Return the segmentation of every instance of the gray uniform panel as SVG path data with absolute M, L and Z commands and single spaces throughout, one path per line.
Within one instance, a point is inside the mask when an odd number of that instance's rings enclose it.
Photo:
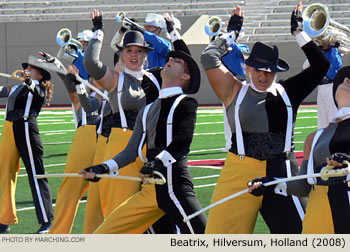
M 268 119 L 265 107 L 266 93 L 260 93 L 255 91 L 249 87 L 247 92 L 240 106 L 239 115 L 241 126 L 243 132 L 268 132 L 269 130 Z M 235 125 L 235 107 L 237 96 L 226 110 L 227 114 L 228 121 L 232 132 L 234 133 L 236 132 Z

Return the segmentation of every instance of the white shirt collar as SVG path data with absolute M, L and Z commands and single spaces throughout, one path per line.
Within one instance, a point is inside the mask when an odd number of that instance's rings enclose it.
M 126 66 L 124 69 L 124 73 L 126 73 L 130 75 L 139 80 L 142 80 L 143 78 L 143 74 L 141 70 L 136 70 L 138 71 L 128 69 Z
M 160 89 L 159 94 L 159 98 L 162 99 L 163 99 L 180 94 L 183 94 L 183 91 L 181 87 L 170 87 L 168 88 Z
M 255 91 L 259 93 L 265 93 L 270 92 L 276 96 L 277 94 L 277 90 L 275 86 L 276 81 L 275 83 L 274 81 L 271 85 L 266 91 L 260 90 L 257 88 L 256 87 L 252 81 L 249 84 L 250 87 Z
M 31 80 L 37 85 L 39 85 L 39 81 L 37 80 Z M 27 85 L 24 81 L 22 84 L 23 85 Z
M 337 118 L 338 119 L 344 120 L 350 118 L 350 107 L 343 107 L 339 109 L 335 117 L 334 122 Z

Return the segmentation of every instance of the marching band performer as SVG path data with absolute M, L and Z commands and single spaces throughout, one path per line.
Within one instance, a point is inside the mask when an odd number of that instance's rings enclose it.
M 16 213 L 15 192 L 19 167 L 19 158 L 21 157 L 26 168 L 35 208 L 36 214 L 40 227 L 36 232 L 40 234 L 49 232 L 53 215 L 52 202 L 49 185 L 47 179 L 36 179 L 36 174 L 45 174 L 43 158 L 43 147 L 36 118 L 37 118 L 45 101 L 48 105 L 52 97 L 52 92 L 53 84 L 50 82 L 51 76 L 45 69 L 27 63 L 23 63 L 23 76 L 25 80 L 22 85 L 0 86 L 0 97 L 7 97 L 6 113 L 0 145 L 0 183 L 1 187 L 0 206 L 0 233 L 5 233 L 10 231 L 10 225 L 17 224 L 18 221 Z
M 337 109 L 333 101 L 332 93 L 333 81 L 335 76 L 338 71 L 342 66 L 342 56 L 338 50 L 339 44 L 338 41 L 335 46 L 331 46 L 326 43 L 321 43 L 320 47 L 329 61 L 330 63 L 330 67 L 327 73 L 322 80 L 318 86 L 317 99 L 318 128 L 323 128 L 327 127 L 337 113 Z
M 214 91 L 225 105 L 232 132 L 232 145 L 212 196 L 213 203 L 231 194 L 245 189 L 248 181 L 254 178 L 268 175 L 280 177 L 294 176 L 297 172 L 298 164 L 293 150 L 292 137 L 292 131 L 298 108 L 303 99 L 316 87 L 329 68 L 329 63 L 318 46 L 301 29 L 302 20 L 301 16 L 302 4 L 300 1 L 291 15 L 291 31 L 310 62 L 310 67 L 279 84 L 275 82 L 277 72 L 287 71 L 289 67 L 287 63 L 279 58 L 278 49 L 257 41 L 253 47 L 249 58 L 245 60 L 247 74 L 251 80 L 249 84 L 244 85 L 227 70 L 220 61 L 220 57 L 227 49 L 230 43 L 235 37 L 233 31 L 230 36 L 224 35 L 214 40 L 202 53 L 201 61 Z M 206 233 L 253 233 L 257 215 L 259 210 L 271 233 L 300 233 L 302 228 L 302 221 L 304 212 L 297 197 L 286 197 L 272 192 L 266 194 L 262 197 L 256 197 L 246 194 L 217 206 L 209 211 Z M 234 13 L 241 16 L 240 9 L 236 7 Z
M 87 80 L 88 78 L 89 77 L 87 72 L 83 66 L 83 60 L 86 48 L 87 48 L 88 44 L 91 39 L 93 35 L 92 31 L 87 29 L 80 32 L 77 35 L 77 40 L 81 43 L 82 47 L 82 50 L 78 49 L 76 52 L 78 57 L 73 61 L 73 65 L 77 67 L 79 71 L 79 75 L 84 79 Z
M 109 92 L 110 103 L 113 114 L 113 126 L 110 133 L 104 156 L 104 161 L 113 157 L 118 150 L 122 150 L 126 144 L 132 133 L 137 113 L 146 103 L 146 97 L 141 85 L 143 75 L 141 71 L 148 51 L 153 50 L 145 44 L 142 33 L 135 31 L 130 31 L 125 34 L 123 42 L 123 48 L 120 59 L 124 64 L 124 71 L 120 72 L 110 69 L 99 60 L 99 56 L 102 44 L 103 36 L 102 12 L 95 10 L 90 14 L 92 14 L 94 37 L 90 42 L 85 54 L 84 61 L 84 66 L 92 77 L 104 88 Z M 121 203 L 140 189 L 140 183 L 133 181 L 119 181 L 103 180 L 99 183 L 99 188 L 102 208 L 105 218 Z M 136 160 L 136 162 L 128 166 L 122 173 L 122 175 L 137 176 L 141 166 L 141 161 Z
M 302 196 L 309 195 L 309 198 L 303 223 L 303 234 L 326 234 L 330 233 L 345 234 L 350 234 L 350 187 L 349 183 L 343 183 L 350 178 L 349 174 L 347 177 L 342 177 L 330 178 L 326 181 L 312 178 L 296 181 L 292 181 L 276 185 L 277 190 L 281 191 L 286 195 L 298 195 Z M 338 109 L 336 116 L 335 115 L 336 122 L 332 122 L 324 129 L 320 129 L 310 134 L 306 139 L 304 147 L 304 159 L 301 166 L 300 174 L 313 174 L 314 172 L 320 172 L 320 168 L 324 167 L 326 164 L 342 168 L 344 160 L 350 162 L 350 75 L 350 65 L 340 69 L 334 78 L 333 89 L 333 99 Z M 254 180 L 249 184 L 251 193 L 255 193 L 260 190 L 274 190 L 266 188 L 260 183 L 254 183 Z M 271 177 L 266 180 L 273 180 Z
M 134 161 L 141 154 L 138 150 L 142 148 L 144 138 L 147 148 L 147 158 L 150 162 L 146 163 L 140 171 L 140 177 L 144 178 L 153 174 L 153 171 L 159 171 L 168 179 L 165 185 L 143 184 L 142 189 L 116 208 L 112 213 L 94 233 L 100 234 L 113 233 L 134 234 L 143 232 L 165 214 L 170 216 L 183 233 L 204 233 L 206 218 L 203 213 L 187 223 L 183 223 L 183 217 L 202 208 L 194 192 L 190 174 L 187 164 L 187 156 L 193 135 L 196 117 L 197 101 L 183 94 L 194 94 L 198 91 L 200 84 L 200 71 L 196 63 L 190 55 L 180 50 L 169 52 L 167 62 L 161 72 L 162 84 L 158 99 L 141 109 L 138 115 L 133 133 L 126 148 L 114 157 L 101 164 L 84 169 L 80 172 L 89 180 L 98 181 L 94 174 L 110 173 L 109 174 L 121 173 L 126 166 Z
M 166 24 L 162 15 L 152 13 L 148 13 L 145 20 L 144 30 L 141 26 L 131 25 L 131 29 L 140 31 L 143 35 L 145 40 L 149 46 L 154 49 L 147 53 L 147 62 L 144 67 L 146 69 L 161 67 L 165 66 L 165 60 L 166 56 L 172 49 L 171 43 L 167 40 L 161 37 L 160 36 L 161 31 L 167 29 Z M 111 46 L 115 51 L 119 51 L 118 45 L 121 41 L 122 35 L 128 30 L 122 26 L 120 30 L 116 33 L 111 42 Z
M 75 76 L 79 74 L 79 70 L 74 65 L 68 66 L 68 75 L 58 74 L 65 85 L 71 99 L 76 123 L 76 130 L 70 147 L 68 153 L 66 163 L 64 170 L 65 173 L 77 173 L 83 167 L 92 165 L 96 149 L 97 136 L 96 132 L 100 123 L 101 119 L 99 112 L 102 105 L 102 97 L 94 92 L 88 94 L 83 83 L 80 83 Z M 79 201 L 83 196 L 89 184 L 84 179 L 70 178 L 64 178 L 58 190 L 57 195 L 53 225 L 49 234 L 66 234 L 71 232 L 75 216 L 79 205 Z M 100 88 L 95 82 L 95 86 L 100 89 Z
M 146 47 L 142 34 L 138 31 L 132 30 L 125 33 L 121 55 L 121 69 L 125 69 L 122 74 L 127 77 L 124 78 L 131 83 L 127 84 L 124 79 L 124 86 L 129 85 L 133 82 L 136 83 L 136 87 L 140 85 L 143 90 L 138 90 L 144 93 L 146 99 L 144 104 L 152 102 L 158 97 L 158 91 L 161 85 L 160 68 L 153 68 L 146 72 L 142 68 L 147 51 L 151 50 L 147 45 Z M 136 182 L 122 182 L 102 181 L 98 184 L 102 184 L 98 188 L 105 188 L 103 194 L 100 190 L 101 201 L 105 214 L 105 218 L 118 205 L 136 190 Z M 173 19 L 167 14 L 163 14 L 167 25 L 167 29 L 171 36 L 175 49 L 182 49 L 188 53 L 188 49 L 177 30 L 175 29 Z M 114 156 L 118 149 L 122 150 L 123 146 L 119 137 L 110 135 L 104 161 Z M 118 112 L 117 112 L 116 116 L 119 121 L 116 129 L 114 125 L 111 133 L 125 135 L 124 131 L 117 127 L 121 127 L 120 116 Z M 130 171 L 138 172 L 141 167 L 138 160 L 130 167 Z M 109 82 L 103 77 L 100 81 L 102 85 L 108 85 L 115 89 L 116 82 L 112 85 L 113 81 Z M 136 53 L 132 52 L 131 49 L 145 52 L 142 57 L 142 59 L 136 59 Z M 120 75 L 120 73 L 107 69 L 105 76 L 110 78 L 111 72 Z M 108 95 L 116 102 L 119 98 L 114 94 L 115 90 Z M 113 184 L 124 189 L 112 190 L 109 187 Z M 161 228 L 154 228 L 161 232 L 174 232 Z M 118 191 L 118 194 L 124 194 L 116 198 L 113 192 Z M 125 189 L 127 184 L 134 184 L 130 189 Z M 94 14 L 96 14 L 102 18 L 101 14 L 97 10 Z M 131 61 L 129 54 L 135 59 L 135 61 Z M 114 103 L 115 111 L 118 111 L 118 107 Z M 134 122 L 132 119 L 130 122 L 132 128 Z M 83 229 L 91 232 L 92 228 Z M 114 77 L 114 81 L 117 79 L 119 85 L 119 78 Z M 127 130 L 126 133 L 131 134 L 131 130 Z M 136 103 L 142 103 L 139 98 Z M 98 58 L 91 57 L 97 62 Z M 111 144 L 119 145 L 117 148 Z M 99 43 L 93 40 L 92 40 L 92 43 Z M 124 137 L 125 141 L 130 137 Z M 85 211 L 93 213 L 89 209 Z M 87 53 L 89 53 L 90 48 L 88 48 Z M 107 194 L 111 194 L 108 199 Z M 85 224 L 87 224 L 88 220 L 85 220 Z M 112 136 L 114 140 L 115 141 L 111 141 Z M 133 167 L 137 164 L 137 168 Z M 90 189 L 89 194 L 92 193 Z M 124 105 L 120 107 L 124 108 Z M 102 77 L 97 77 L 98 79 Z M 129 121 L 127 123 L 129 126 Z
M 244 16 L 244 12 L 242 10 L 242 16 L 236 15 L 232 12 L 227 28 L 227 32 L 235 31 L 236 40 L 232 42 L 230 46 L 231 50 L 226 53 L 222 58 L 222 61 L 226 68 L 231 71 L 234 76 L 243 83 L 246 84 L 246 73 L 244 63 L 244 58 L 243 53 L 249 52 L 249 47 L 246 45 L 238 42 L 239 35 L 241 34 L 241 30 L 243 25 Z M 225 141 L 226 145 L 224 149 L 221 150 L 224 152 L 228 152 L 231 146 L 231 138 L 232 134 L 227 117 L 225 106 L 223 110 L 224 112 L 224 123 Z

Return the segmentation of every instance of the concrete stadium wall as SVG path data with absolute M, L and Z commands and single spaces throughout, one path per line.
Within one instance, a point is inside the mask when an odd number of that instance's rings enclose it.
M 28 22 L 0 23 L 0 72 L 5 73 L 11 73 L 17 69 L 21 69 L 21 63 L 27 61 L 29 55 L 43 50 L 55 56 L 59 48 L 56 42 L 56 34 L 62 28 L 69 28 L 72 32 L 74 38 L 79 31 L 92 27 L 91 21 L 48 21 L 46 22 Z M 290 65 L 290 70 L 286 73 L 281 73 L 277 79 L 282 79 L 292 75 L 301 70 L 305 57 L 296 42 L 281 42 L 277 44 L 280 50 L 280 57 L 288 61 Z M 113 52 L 109 44 L 115 32 L 119 29 L 119 25 L 113 20 L 104 20 L 105 28 L 105 36 L 101 56 L 102 61 L 109 66 L 113 66 Z M 213 92 L 203 69 L 201 69 L 202 81 L 200 90 L 195 96 L 200 104 L 219 104 L 220 102 Z M 54 105 L 71 104 L 66 90 L 56 74 L 52 74 L 52 81 L 55 85 L 54 90 L 54 95 L 51 103 Z M 207 45 L 203 43 L 201 44 L 193 44 L 189 45 L 192 54 L 199 64 L 200 62 L 200 54 Z M 199 17 L 181 17 L 182 27 L 181 33 L 184 33 Z M 4 78 L 0 78 L 0 85 L 14 84 L 19 82 Z M 314 92 L 304 101 L 313 102 L 316 100 L 316 92 Z M 345 65 L 349 65 L 349 55 L 342 58 Z M 0 99 L 0 105 L 4 105 L 7 99 Z M 247 44 L 251 48 L 252 44 Z M 204 27 L 201 31 L 204 32 Z

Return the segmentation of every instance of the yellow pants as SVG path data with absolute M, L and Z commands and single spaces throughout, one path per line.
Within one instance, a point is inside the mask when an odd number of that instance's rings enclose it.
M 15 194 L 17 179 L 17 175 L 19 171 L 20 165 L 20 161 L 19 163 L 20 156 L 15 143 L 13 129 L 12 127 L 13 123 L 6 120 L 4 120 L 1 142 L 0 143 L 0 183 L 1 187 L 0 206 L 0 223 L 6 225 L 18 224 L 18 221 L 16 213 Z
M 142 234 L 154 223 L 165 214 L 164 211 L 159 208 L 156 199 L 155 184 L 144 184 L 142 190 L 133 195 L 112 212 L 98 229 L 93 233 L 100 234 Z
M 89 183 L 88 194 L 85 212 L 84 227 L 84 234 L 89 234 L 93 233 L 100 224 L 104 221 L 104 217 L 102 209 L 101 204 L 100 198 L 99 183 Z M 99 134 L 97 144 L 93 165 L 101 164 L 104 160 L 104 156 L 108 140 L 109 139 Z
M 250 194 L 246 193 L 217 206 L 209 210 L 208 220 L 205 233 L 211 234 L 238 233 L 252 233 L 254 229 L 257 216 L 262 204 L 262 197 L 256 197 Z M 266 162 L 247 157 L 242 160 L 236 155 L 228 151 L 228 155 L 212 196 L 211 204 L 237 192 L 247 189 L 247 182 L 257 177 L 262 177 L 266 175 Z
M 111 179 L 101 179 L 99 183 L 100 196 L 101 200 L 102 208 L 105 218 L 117 207 L 127 199 L 134 194 L 139 191 L 141 186 L 140 182 L 136 181 L 123 180 Z M 113 157 L 124 149 L 128 143 L 132 133 L 131 129 L 125 132 L 120 128 L 112 128 L 112 129 L 106 149 L 104 160 L 105 161 Z M 124 176 L 128 176 L 139 177 L 139 172 L 143 165 L 143 163 L 137 158 L 135 162 L 128 165 L 119 170 L 119 175 Z
M 49 234 L 66 234 L 71 232 L 75 216 L 79 205 L 79 201 L 85 193 L 89 182 L 82 178 L 64 178 L 58 190 L 55 210 L 54 215 L 54 222 Z M 92 165 L 93 160 L 96 148 L 96 125 L 86 125 L 77 129 L 73 138 L 68 154 L 66 164 L 64 171 L 66 173 L 77 173 L 82 169 L 86 168 Z
M 328 198 L 328 186 L 315 186 L 315 190 L 311 189 L 306 210 L 306 213 L 303 222 L 303 227 L 302 234 L 334 234 L 334 228 L 331 210 Z

